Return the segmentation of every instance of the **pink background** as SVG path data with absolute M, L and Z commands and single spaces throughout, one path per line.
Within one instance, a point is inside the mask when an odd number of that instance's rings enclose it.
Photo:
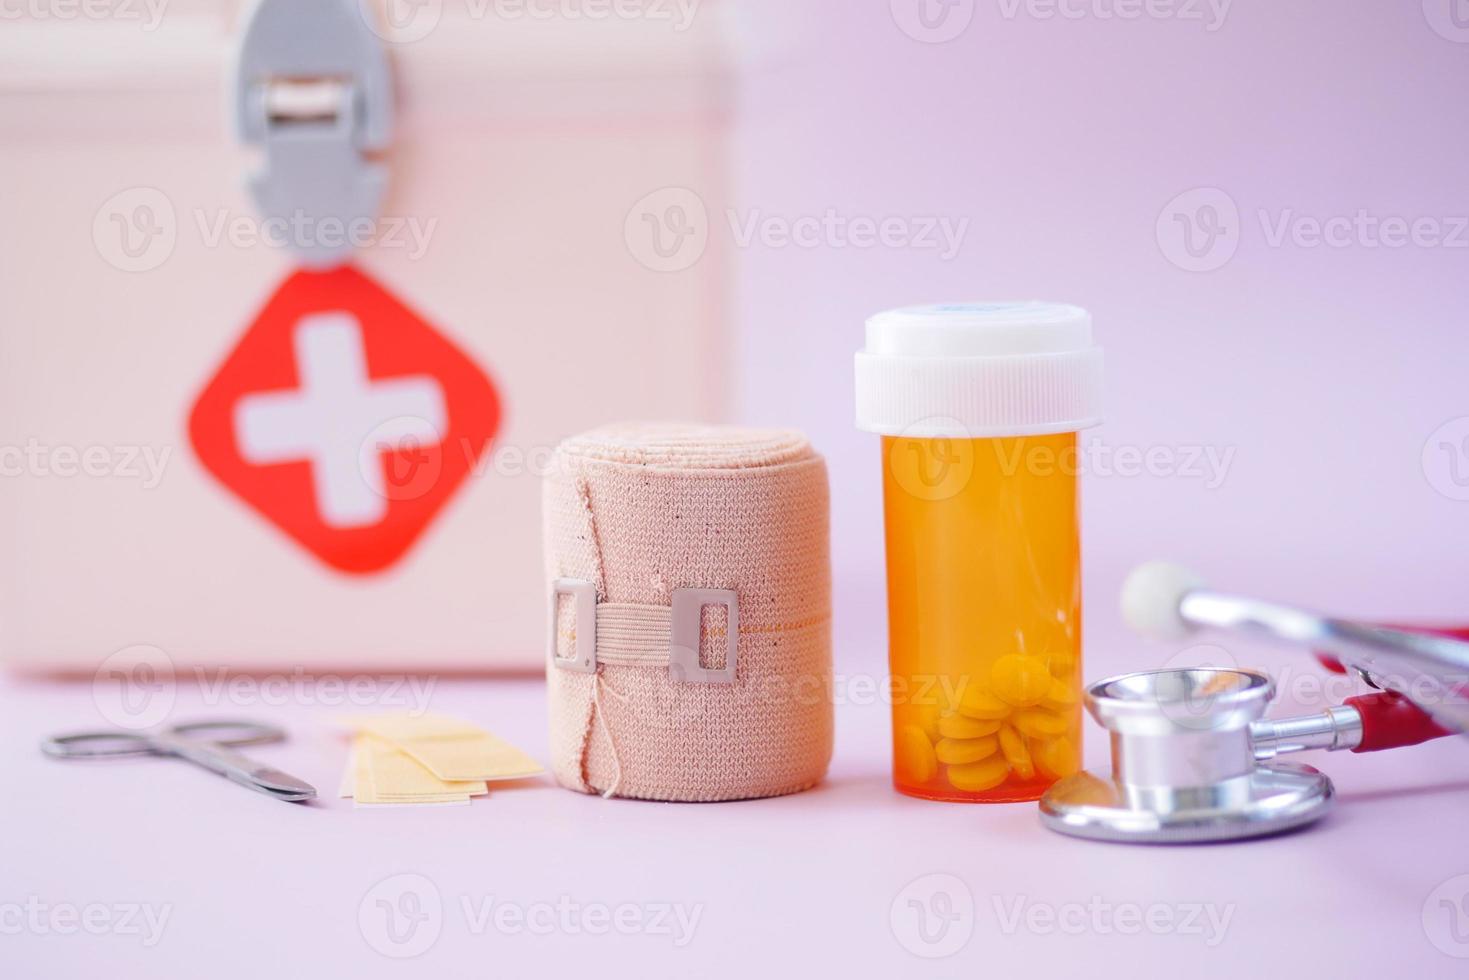
M 963 251 L 949 263 L 928 250 L 751 248 L 744 253 L 742 392 L 751 419 L 803 426 L 832 459 L 837 565 L 856 576 L 878 576 L 881 552 L 876 439 L 853 429 L 851 363 L 867 314 L 896 305 L 968 298 L 1054 298 L 1090 308 L 1108 359 L 1108 424 L 1092 436 L 1113 447 L 1209 446 L 1236 452 L 1226 482 L 1212 491 L 1195 479 L 1093 477 L 1085 488 L 1092 596 L 1112 595 L 1122 565 L 1159 554 L 1198 564 L 1231 584 L 1370 614 L 1453 615 L 1445 573 L 1462 567 L 1469 508 L 1434 491 L 1420 462 L 1425 441 L 1445 422 L 1469 414 L 1464 377 L 1469 364 L 1469 231 L 1456 248 L 1272 247 L 1257 215 L 1355 216 L 1469 216 L 1463 164 L 1469 149 L 1469 102 L 1452 96 L 1469 85 L 1469 47 L 1434 34 L 1417 3 L 1235 3 L 1216 32 L 1197 22 L 1004 19 L 999 3 L 979 3 L 967 32 L 945 45 L 917 44 L 895 28 L 886 3 L 808 2 L 807 44 L 747 83 L 740 173 L 746 205 L 777 216 L 821 214 L 828 206 L 849 217 L 940 215 L 971 220 Z M 1236 202 L 1242 218 L 1235 258 L 1213 273 L 1184 272 L 1164 257 L 1154 227 L 1173 197 L 1196 187 L 1217 187 Z
M 788 220 L 833 210 L 846 218 L 969 218 L 968 238 L 950 262 L 923 248 L 739 248 L 740 393 L 748 421 L 803 427 L 830 459 L 833 484 L 839 678 L 873 677 L 884 660 L 877 439 L 852 428 L 851 360 L 865 315 L 892 305 L 959 298 L 1052 298 L 1090 307 L 1109 360 L 1109 424 L 1092 435 L 1113 447 L 1234 450 L 1226 480 L 1211 490 L 1195 477 L 1089 475 L 1085 486 L 1090 676 L 1201 657 L 1269 667 L 1294 680 L 1278 711 L 1322 709 L 1300 654 L 1222 640 L 1222 649 L 1180 651 L 1131 639 L 1114 613 L 1116 587 L 1132 562 L 1165 554 L 1191 563 L 1223 585 L 1367 617 L 1469 619 L 1462 600 L 1469 503 L 1457 500 L 1452 459 L 1423 449 L 1442 424 L 1469 415 L 1466 248 L 1271 247 L 1257 213 L 1451 219 L 1468 213 L 1469 30 L 1456 42 L 1436 34 L 1418 3 L 1236 2 L 1215 32 L 1196 21 L 1010 18 L 982 3 L 964 33 L 945 44 L 923 44 L 900 31 L 886 2 L 752 0 L 750 34 L 759 49 L 742 84 L 736 161 L 742 211 Z M 604 802 L 541 785 L 502 791 L 464 810 L 359 813 L 337 799 L 294 810 L 169 762 L 64 767 L 40 758 L 34 742 L 57 726 L 98 724 L 89 686 L 8 682 L 0 724 L 8 800 L 0 812 L 0 903 L 167 903 L 172 915 L 156 947 L 123 935 L 0 934 L 7 976 L 347 975 L 373 977 L 434 970 L 502 975 L 633 974 L 1055 975 L 1063 971 L 1241 977 L 1264 969 L 1348 975 L 1461 976 L 1469 941 L 1443 947 L 1440 897 L 1468 902 L 1469 755 L 1449 741 L 1380 757 L 1310 758 L 1336 778 L 1342 806 L 1326 823 L 1306 833 L 1254 844 L 1167 850 L 1091 846 L 1046 834 L 1029 807 L 953 807 L 902 799 L 888 789 L 886 708 L 844 685 L 832 778 L 816 792 L 779 800 L 703 808 Z M 659 936 L 471 934 L 457 901 L 552 902 L 564 894 L 581 903 L 682 902 L 704 906 L 695 940 L 679 950 Z M 1216 947 L 1193 935 L 1005 931 L 994 908 L 1017 902 L 1232 907 L 1230 928 Z M 446 903 L 438 941 L 411 963 L 380 956 L 358 918 L 375 883 L 404 872 L 426 876 Z M 974 897 L 973 938 L 951 959 L 917 959 L 891 924 L 909 883 L 935 873 L 958 877 Z M 1170 261 L 1155 229 L 1176 195 L 1201 186 L 1221 192 L 1238 207 L 1237 254 L 1214 272 L 1187 272 Z M 538 681 L 441 681 L 431 706 L 478 720 L 544 758 L 544 709 Z M 321 707 L 294 704 L 248 712 L 290 726 L 293 743 L 256 752 L 333 794 L 344 752 Z M 179 717 L 210 713 L 194 687 L 178 691 Z M 1092 729 L 1088 762 L 1104 766 L 1107 749 Z

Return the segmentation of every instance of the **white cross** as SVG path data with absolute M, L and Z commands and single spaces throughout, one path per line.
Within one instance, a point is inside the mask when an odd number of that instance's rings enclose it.
M 261 393 L 241 398 L 235 409 L 235 432 L 242 456 L 252 464 L 267 465 L 306 460 L 311 463 L 317 508 L 324 522 L 335 529 L 372 526 L 385 518 L 388 507 L 381 453 L 401 447 L 440 444 L 447 416 L 442 387 L 432 376 L 416 375 L 375 382 L 369 379 L 360 323 L 351 313 L 331 312 L 303 317 L 296 326 L 292 340 L 301 387 L 297 390 Z

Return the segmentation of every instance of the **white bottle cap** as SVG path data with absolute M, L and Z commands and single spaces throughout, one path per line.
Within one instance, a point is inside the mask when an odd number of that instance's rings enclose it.
M 919 438 L 940 437 L 981 438 L 1077 431 L 1101 422 L 1102 349 L 1093 344 L 1090 314 L 1076 306 L 1039 302 L 957 304 L 907 308 L 875 315 L 866 323 L 866 348 L 856 355 L 857 426 L 866 431 Z

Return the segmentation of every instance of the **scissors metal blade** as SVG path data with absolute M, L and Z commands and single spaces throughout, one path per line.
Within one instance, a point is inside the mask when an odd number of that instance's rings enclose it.
M 272 767 L 259 763 L 216 743 L 209 743 L 171 735 L 163 735 L 152 740 L 160 749 L 213 771 L 241 785 L 285 802 L 300 802 L 317 796 L 317 790 L 309 784 Z
M 277 769 L 265 767 L 251 772 L 252 787 L 284 801 L 298 802 L 313 798 L 317 795 L 316 789 L 309 784 Z

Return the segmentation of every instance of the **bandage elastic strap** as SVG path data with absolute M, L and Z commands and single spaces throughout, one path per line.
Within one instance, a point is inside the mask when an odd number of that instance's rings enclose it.
M 629 603 L 597 603 L 595 585 L 583 580 L 561 579 L 554 582 L 551 598 L 550 658 L 557 668 L 578 673 L 596 674 L 599 665 L 643 667 L 668 667 L 671 681 L 688 683 L 733 684 L 737 676 L 739 635 L 737 595 L 731 590 L 683 589 L 673 590 L 669 607 Z M 703 608 L 712 605 L 723 605 L 727 612 L 726 658 L 721 668 L 704 667 L 700 659 Z M 560 655 L 561 634 L 557 626 L 558 603 L 561 596 L 570 596 L 575 602 L 574 646 L 568 656 Z

